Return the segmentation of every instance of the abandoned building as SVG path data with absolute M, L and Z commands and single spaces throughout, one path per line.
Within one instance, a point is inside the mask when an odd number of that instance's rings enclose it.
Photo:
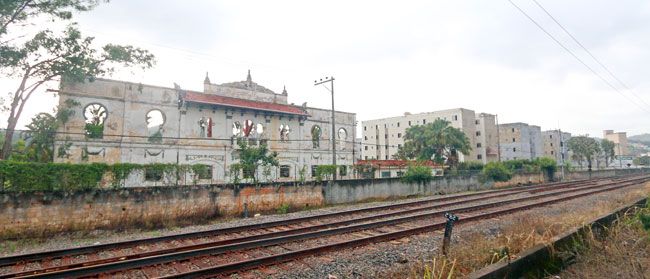
M 83 163 L 89 162 L 149 164 L 154 163 L 200 164 L 207 165 L 208 171 L 200 176 L 199 183 L 213 183 L 232 182 L 229 166 L 238 161 L 238 141 L 243 140 L 254 147 L 265 143 L 271 151 L 278 152 L 279 166 L 264 170 L 258 168 L 257 176 L 260 180 L 287 181 L 314 178 L 317 165 L 332 164 L 331 133 L 336 133 L 337 165 L 341 166 L 338 175 L 342 178 L 351 178 L 354 161 L 355 114 L 335 111 L 336 130 L 331 132 L 331 110 L 309 107 L 305 104 L 299 105 L 289 104 L 286 87 L 281 93 L 277 93 L 252 81 L 250 70 L 246 80 L 213 85 L 206 73 L 203 92 L 184 90 L 175 84 L 173 88 L 154 86 L 122 81 L 103 79 L 80 83 L 62 81 L 59 89 L 60 105 L 73 105 L 72 109 L 76 112 L 66 124 L 59 128 L 56 139 L 57 162 Z M 128 185 L 161 185 L 160 178 L 143 174 L 129 180 Z M 242 173 L 244 179 L 248 174 Z

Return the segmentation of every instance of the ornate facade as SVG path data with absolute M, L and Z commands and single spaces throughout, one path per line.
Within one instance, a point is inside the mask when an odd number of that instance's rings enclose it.
M 78 83 L 62 82 L 59 91 L 61 105 L 71 104 L 70 100 L 77 104 L 72 108 L 76 112 L 57 134 L 57 161 L 78 163 L 91 162 L 148 164 L 153 163 L 202 164 L 209 166 L 209 175 L 201 177 L 200 183 L 218 183 L 231 181 L 229 166 L 238 161 L 238 140 L 244 140 L 251 145 L 267 144 L 270 150 L 278 152 L 279 167 L 275 167 L 265 174 L 258 170 L 258 177 L 276 181 L 289 181 L 301 178 L 311 179 L 316 166 L 332 163 L 331 140 L 332 132 L 336 133 L 337 165 L 348 166 L 339 175 L 343 178 L 351 178 L 354 159 L 355 113 L 336 112 L 336 130 L 331 132 L 331 110 L 308 107 L 305 103 L 300 106 L 289 104 L 286 88 L 279 94 L 254 82 L 249 72 L 245 81 L 217 84 L 212 84 L 206 74 L 203 92 L 184 90 L 177 85 L 173 88 L 154 86 L 115 80 L 99 79 L 92 82 Z M 157 181 L 148 181 L 143 177 L 137 181 L 132 181 L 129 185 L 155 185 Z

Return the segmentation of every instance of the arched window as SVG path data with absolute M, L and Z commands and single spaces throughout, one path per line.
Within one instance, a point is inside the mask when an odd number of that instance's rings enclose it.
M 232 128 L 232 132 L 233 136 L 240 136 L 242 131 L 242 128 L 240 122 L 237 121 L 233 123 Z
M 250 134 L 253 130 L 254 126 L 254 124 L 252 120 L 245 120 L 244 125 L 243 131 L 243 135 L 246 137 L 250 136 Z
M 260 123 L 259 122 L 256 126 L 256 132 L 258 135 L 262 135 L 264 132 L 264 125 Z
M 165 122 L 165 117 L 161 110 L 153 109 L 146 114 L 146 119 L 148 134 L 149 135 L 148 142 L 162 142 L 162 136 L 163 126 Z
M 103 138 L 104 124 L 107 117 L 107 112 L 106 108 L 102 105 L 97 103 L 92 103 L 85 107 L 84 111 L 85 123 L 85 130 L 87 138 Z
M 281 124 L 279 129 L 280 135 L 280 140 L 283 142 L 287 142 L 289 139 L 289 135 L 291 131 L 290 128 L 291 127 L 287 124 Z

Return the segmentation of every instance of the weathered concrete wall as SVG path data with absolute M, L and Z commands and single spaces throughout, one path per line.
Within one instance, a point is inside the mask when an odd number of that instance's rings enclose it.
M 100 228 L 115 228 L 138 225 L 153 225 L 185 219 L 194 220 L 223 215 L 232 216 L 242 214 L 245 202 L 250 213 L 274 211 L 285 203 L 293 207 L 318 206 L 323 204 L 321 185 L 274 185 L 237 187 L 233 185 L 206 186 L 155 187 L 141 188 L 129 188 L 68 193 L 55 192 L 51 193 L 0 193 L 0 236 L 9 236 L 21 234 L 39 234 L 43 232 L 53 232 L 77 230 L 90 230 Z
M 158 224 L 172 223 L 176 220 L 197 220 L 220 216 L 238 216 L 242 214 L 245 202 L 250 213 L 274 211 L 285 204 L 295 208 L 357 202 L 375 199 L 383 199 L 451 193 L 544 182 L 544 176 L 540 174 L 518 174 L 510 182 L 498 183 L 482 181 L 478 176 L 437 177 L 428 183 L 418 184 L 403 183 L 399 178 L 355 180 L 342 180 L 335 183 L 314 183 L 303 185 L 295 185 L 286 183 L 266 184 L 260 186 L 240 185 L 218 185 L 176 186 L 106 189 L 69 193 L 59 192 L 37 193 L 0 193 L 0 238 L 10 236 L 77 230 L 90 230 L 100 228 L 111 229 L 132 226 L 152 227 Z M 598 177 L 649 172 L 650 169 L 618 170 L 594 171 L 591 177 Z M 588 179 L 588 172 L 575 172 L 566 174 L 567 179 Z

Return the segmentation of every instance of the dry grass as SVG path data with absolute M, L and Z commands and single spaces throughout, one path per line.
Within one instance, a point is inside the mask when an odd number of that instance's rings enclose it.
M 646 208 L 643 211 L 631 216 L 627 216 L 612 227 L 608 229 L 606 233 L 607 237 L 597 237 L 592 233 L 585 236 L 583 243 L 587 244 L 587 249 L 578 254 L 576 258 L 576 263 L 553 278 L 650 278 L 650 209 Z M 644 224 L 642 218 L 646 220 Z
M 447 260 L 455 263 L 454 270 L 446 278 L 454 278 L 463 277 L 474 271 L 485 267 L 491 264 L 512 259 L 519 253 L 535 245 L 549 243 L 552 238 L 575 227 L 581 226 L 590 220 L 607 213 L 619 207 L 632 202 L 650 193 L 650 182 L 643 188 L 629 192 L 621 199 L 600 201 L 590 206 L 579 207 L 577 210 L 565 211 L 553 216 L 525 212 L 513 216 L 509 224 L 504 224 L 496 235 L 488 235 L 477 232 L 469 232 L 462 235 L 459 241 L 451 246 L 450 254 Z M 418 262 L 407 268 L 401 268 L 388 272 L 389 278 L 426 278 L 428 262 Z M 427 258 L 445 260 L 439 255 L 431 255 Z M 643 277 L 628 277 L 632 278 L 645 278 Z M 581 202 L 579 200 L 569 202 Z M 627 277 L 615 277 L 619 278 L 629 278 Z

